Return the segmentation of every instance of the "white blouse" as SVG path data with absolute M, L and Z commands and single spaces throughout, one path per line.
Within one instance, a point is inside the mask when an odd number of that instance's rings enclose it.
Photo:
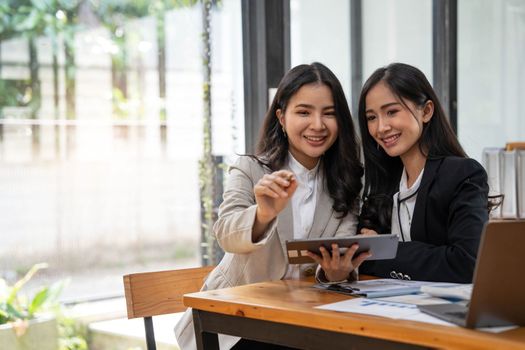
M 301 164 L 289 153 L 287 166 L 294 174 L 298 185 L 291 199 L 293 222 L 293 235 L 294 239 L 298 239 L 307 238 L 313 223 L 314 215 L 319 191 L 318 187 L 322 182 L 323 177 L 321 169 L 319 167 L 320 162 L 311 170 L 307 169 Z M 300 265 L 289 265 L 285 278 L 300 278 Z
M 307 238 L 313 223 L 313 219 L 317 200 L 318 186 L 320 176 L 319 171 L 319 161 L 313 169 L 309 170 L 302 165 L 289 153 L 288 162 L 288 167 L 295 175 L 298 186 L 291 199 L 293 218 L 293 235 L 294 239 L 298 239 Z
M 410 188 L 407 187 L 407 175 L 406 170 L 404 167 L 399 187 L 400 191 L 393 195 L 393 204 L 391 228 L 391 233 L 399 235 L 399 241 L 411 241 L 410 231 L 413 214 L 418 192 L 423 175 L 424 169 L 423 169 L 416 180 Z

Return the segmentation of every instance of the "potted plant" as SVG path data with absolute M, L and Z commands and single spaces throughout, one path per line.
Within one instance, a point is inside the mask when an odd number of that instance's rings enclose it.
M 23 278 L 10 287 L 4 279 L 0 278 L 0 344 L 2 344 L 2 348 L 17 350 L 39 349 L 46 350 L 56 350 L 58 347 L 58 332 L 56 318 L 52 313 L 47 312 L 53 307 L 57 305 L 57 300 L 63 286 L 63 282 L 58 282 L 50 286 L 44 286 L 39 289 L 31 299 L 20 293 L 21 288 L 27 283 L 38 270 L 47 267 L 47 264 L 36 264 L 27 272 Z

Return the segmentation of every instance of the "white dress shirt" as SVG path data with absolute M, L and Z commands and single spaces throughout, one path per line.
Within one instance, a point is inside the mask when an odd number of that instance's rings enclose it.
M 313 221 L 318 195 L 318 187 L 322 180 L 321 170 L 319 167 L 320 162 L 311 170 L 307 169 L 301 164 L 289 153 L 288 158 L 288 167 L 294 174 L 298 185 L 291 199 L 293 222 L 293 235 L 294 239 L 303 239 L 308 237 Z M 285 278 L 299 278 L 299 265 L 290 265 Z
M 311 228 L 313 221 L 317 199 L 319 172 L 319 161 L 313 169 L 309 170 L 302 165 L 289 154 L 288 161 L 288 166 L 295 175 L 298 186 L 291 199 L 293 218 L 293 235 L 294 239 L 298 239 L 307 238 Z
M 391 228 L 391 233 L 399 235 L 399 241 L 411 241 L 410 231 L 413 214 L 417 196 L 417 192 L 420 186 L 421 180 L 423 175 L 424 169 L 420 172 L 418 177 L 409 189 L 407 185 L 407 175 L 406 170 L 404 167 L 399 187 L 400 191 L 393 195 L 393 204 Z M 400 229 L 400 222 L 402 230 Z

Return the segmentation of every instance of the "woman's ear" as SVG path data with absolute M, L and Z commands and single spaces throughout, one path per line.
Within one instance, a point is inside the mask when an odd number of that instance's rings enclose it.
M 428 123 L 431 119 L 433 117 L 434 111 L 434 105 L 433 101 L 429 100 L 425 103 L 425 104 L 423 108 L 423 119 L 422 117 L 423 123 Z
M 283 114 L 281 109 L 277 109 L 276 112 L 276 116 L 278 119 L 281 126 L 284 127 L 284 114 Z

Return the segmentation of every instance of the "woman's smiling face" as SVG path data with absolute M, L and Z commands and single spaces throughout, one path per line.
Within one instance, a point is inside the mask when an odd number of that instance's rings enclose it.
M 423 124 L 428 122 L 432 116 L 433 112 L 433 106 L 430 101 L 422 107 L 416 106 L 412 101 L 406 100 L 401 101 L 393 94 L 388 86 L 382 80 L 372 88 L 371 88 L 366 97 L 366 116 L 368 131 L 374 139 L 384 150 L 389 156 L 394 157 L 399 156 L 403 158 L 415 155 L 419 156 L 422 152 L 419 148 L 419 144 L 423 128 Z
M 326 85 L 318 83 L 304 85 L 291 97 L 284 113 L 281 109 L 277 110 L 277 117 L 281 125 L 286 132 L 289 144 L 289 150 L 296 160 L 308 169 L 312 169 L 317 163 L 319 159 L 333 144 L 337 138 L 338 132 L 338 127 L 333 98 L 331 90 Z

